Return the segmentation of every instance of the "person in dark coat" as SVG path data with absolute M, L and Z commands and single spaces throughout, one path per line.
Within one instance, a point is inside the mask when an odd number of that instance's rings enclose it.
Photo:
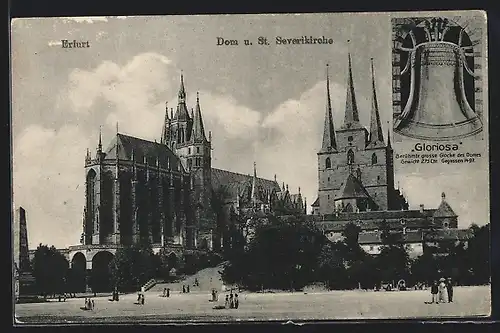
M 170 288 L 167 288 L 166 298 L 167 296 L 167 299 L 170 295 Z
M 453 302 L 453 284 L 451 278 L 448 278 L 446 282 L 446 286 L 448 299 L 448 302 Z
M 239 303 L 238 294 L 235 294 L 234 303 L 234 308 L 237 309 L 238 309 L 239 305 Z
M 182 290 L 183 293 L 186 293 L 186 290 L 185 285 L 183 285 Z
M 438 303 L 438 285 L 437 281 L 434 281 L 431 287 L 432 302 L 430 303 Z
M 234 297 L 232 293 L 231 293 L 229 298 L 230 308 L 231 309 L 235 308 L 234 307 Z
M 187 290 L 186 288 L 188 294 L 190 291 L 190 287 L 191 286 L 187 285 Z

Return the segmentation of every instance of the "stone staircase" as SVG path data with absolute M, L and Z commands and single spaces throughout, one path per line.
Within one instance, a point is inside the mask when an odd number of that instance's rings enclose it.
M 205 268 L 190 276 L 185 277 L 178 281 L 169 283 L 158 283 L 148 291 L 161 294 L 165 288 L 170 288 L 170 293 L 177 293 L 182 292 L 182 287 L 189 285 L 190 293 L 210 293 L 213 288 L 219 291 L 221 291 L 223 284 L 221 276 L 219 272 L 223 270 L 224 262 L 214 267 Z M 195 283 L 196 279 L 198 282 L 197 286 Z M 229 286 L 225 287 L 229 289 Z
M 141 291 L 144 292 L 148 291 L 156 285 L 157 283 L 155 279 L 151 279 L 141 287 Z

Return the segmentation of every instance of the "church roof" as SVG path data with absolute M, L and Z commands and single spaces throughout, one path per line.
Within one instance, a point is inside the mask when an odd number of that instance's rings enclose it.
M 381 244 L 382 242 L 381 235 L 383 234 L 380 232 L 361 232 L 358 239 L 358 243 L 362 245 Z M 402 242 L 407 243 L 422 243 L 422 231 L 409 231 L 402 235 Z
M 223 186 L 228 190 L 229 194 L 232 198 L 236 198 L 237 194 L 241 194 L 251 186 L 253 177 L 251 176 L 220 169 L 212 168 L 211 178 L 213 190 L 217 190 Z M 279 184 L 275 181 L 265 179 L 256 177 L 256 185 L 257 189 L 267 191 L 280 191 Z
M 291 194 L 290 197 L 291 202 L 296 203 L 300 202 L 301 200 L 302 202 L 302 198 L 301 194 Z
M 118 133 L 112 140 L 105 151 L 106 155 L 105 160 L 116 160 L 116 147 L 118 143 L 118 158 L 121 160 L 130 160 L 135 159 L 137 163 L 142 164 L 145 158 L 149 165 L 156 165 L 157 157 L 161 167 L 166 170 L 170 164 L 170 170 L 178 171 L 182 166 L 177 155 L 176 155 L 165 145 L 156 142 L 152 142 L 147 140 Z
M 319 207 L 319 196 L 313 203 L 311 206 L 314 207 Z
M 434 217 L 457 217 L 456 213 L 453 210 L 449 204 L 444 200 L 443 200 L 440 205 L 436 210 L 434 214 Z
M 353 174 L 349 174 L 346 180 L 342 186 L 338 194 L 335 199 L 337 200 L 339 199 L 362 198 L 370 198 L 370 196 L 362 184 Z

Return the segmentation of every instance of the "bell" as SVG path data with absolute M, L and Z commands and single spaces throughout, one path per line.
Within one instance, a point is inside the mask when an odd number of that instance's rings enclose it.
M 410 87 L 408 100 L 402 113 L 395 122 L 395 131 L 400 134 L 412 138 L 424 140 L 452 140 L 472 136 L 482 131 L 483 126 L 481 120 L 468 103 L 464 87 L 464 66 L 468 73 L 473 75 L 473 72 L 469 69 L 465 60 L 466 55 L 459 44 L 445 41 L 441 40 L 431 40 L 420 44 L 410 51 L 409 58 L 411 62 Z

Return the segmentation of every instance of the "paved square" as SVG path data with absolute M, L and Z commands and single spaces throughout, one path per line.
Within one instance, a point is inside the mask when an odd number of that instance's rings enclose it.
M 119 302 L 110 302 L 107 297 L 95 297 L 95 309 L 91 311 L 82 310 L 84 299 L 69 299 L 65 302 L 52 301 L 47 303 L 25 304 L 17 304 L 15 308 L 18 320 L 25 323 L 59 323 L 78 322 L 87 323 L 132 322 L 136 323 L 157 321 L 161 322 L 194 320 L 201 321 L 273 320 L 350 319 L 367 319 L 428 318 L 474 316 L 486 316 L 490 314 L 490 286 L 478 286 L 476 287 L 456 287 L 454 291 L 455 299 L 453 303 L 439 304 L 426 304 L 431 298 L 429 291 L 402 291 L 384 292 L 362 291 L 336 291 L 317 293 L 243 293 L 239 294 L 240 302 L 240 309 L 213 309 L 216 304 L 209 302 L 210 294 L 198 293 L 184 294 L 176 292 L 169 298 L 163 298 L 156 292 L 146 292 L 145 305 L 136 305 L 137 295 L 132 294 L 121 296 Z M 222 305 L 225 299 L 221 292 L 218 304 Z

